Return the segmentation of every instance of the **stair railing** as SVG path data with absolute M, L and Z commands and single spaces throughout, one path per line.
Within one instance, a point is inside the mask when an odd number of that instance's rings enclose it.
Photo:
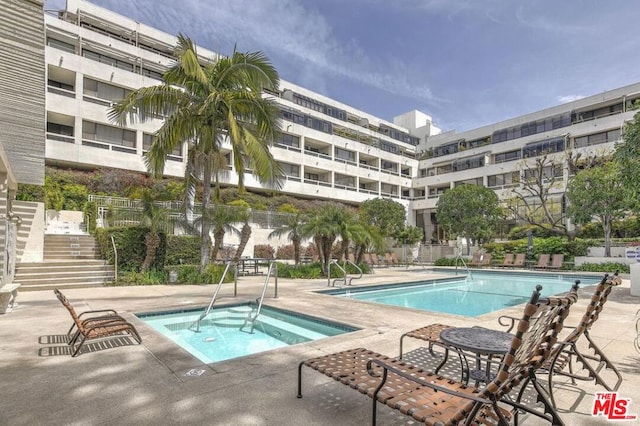
M 111 234 L 111 241 L 114 252 L 114 281 L 118 281 L 118 253 L 113 234 L 112 236 Z
M 355 279 L 359 279 L 363 277 L 363 272 L 359 266 L 352 262 L 348 260 L 344 262 L 344 266 L 340 266 L 337 260 L 334 259 L 329 262 L 327 273 L 328 275 L 328 282 L 327 286 L 335 286 L 337 282 L 343 281 L 345 285 L 351 285 L 351 282 Z M 342 271 L 344 277 L 334 279 L 333 283 L 331 283 L 331 266 L 332 264 Z M 349 279 L 346 269 L 346 264 L 351 264 L 357 269 L 359 273 L 359 277 L 350 277 Z
M 189 330 L 196 332 L 200 332 L 200 324 L 203 319 L 208 316 L 216 300 L 222 284 L 224 280 L 232 262 L 227 262 L 225 269 L 222 275 L 214 293 L 206 310 L 201 314 L 197 320 L 188 327 Z

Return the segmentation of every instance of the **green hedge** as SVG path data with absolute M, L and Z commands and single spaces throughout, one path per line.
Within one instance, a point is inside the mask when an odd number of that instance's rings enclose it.
M 585 263 L 581 265 L 577 266 L 573 269 L 577 271 L 592 272 L 604 272 L 613 273 L 617 271 L 621 273 L 630 273 L 630 265 L 614 262 L 607 262 L 598 264 L 592 263 Z
M 110 264 L 115 264 L 115 257 L 111 241 L 111 235 L 114 238 L 117 250 L 118 260 L 118 271 L 125 271 L 138 272 L 143 262 L 146 255 L 145 235 L 149 232 L 149 228 L 145 227 L 124 227 L 120 228 L 109 228 L 105 229 L 101 228 L 96 231 L 96 238 L 104 255 Z M 164 269 L 165 259 L 167 248 L 165 234 L 160 234 L 161 241 L 157 251 L 155 260 L 150 269 L 160 271 Z
M 322 271 L 321 263 L 317 262 L 306 264 L 295 265 L 278 262 L 278 277 L 284 278 L 303 279 L 315 279 L 326 278 Z M 342 271 L 335 267 L 331 267 L 331 278 L 338 278 L 343 277 Z M 358 274 L 358 272 L 353 265 L 347 264 L 346 270 L 348 275 L 352 276 Z M 363 263 L 358 265 L 364 274 L 369 274 L 371 270 L 369 266 Z
M 115 286 L 152 285 L 166 284 L 181 285 L 217 284 L 220 281 L 226 265 L 210 264 L 202 275 L 199 271 L 199 265 L 175 265 L 169 266 L 160 271 L 150 271 L 145 273 L 129 271 L 122 273 L 118 275 L 118 280 L 108 285 Z M 228 283 L 233 282 L 235 278 L 234 270 L 230 268 L 223 282 Z M 177 273 L 177 281 L 173 283 L 170 282 L 170 273 L 174 271 Z

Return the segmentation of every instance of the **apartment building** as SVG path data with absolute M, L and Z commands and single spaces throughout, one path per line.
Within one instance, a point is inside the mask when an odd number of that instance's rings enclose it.
M 494 189 L 502 199 L 509 198 L 514 187 L 527 175 L 531 160 L 546 155 L 557 162 L 548 172 L 565 182 L 569 180 L 568 155 L 605 156 L 620 139 L 624 123 L 634 115 L 633 104 L 640 96 L 639 83 L 461 133 L 453 131 L 441 133 L 429 116 L 418 111 L 412 111 L 386 121 L 286 81 L 281 81 L 280 92 L 266 94 L 276 98 L 281 110 L 283 136 L 271 150 L 287 176 L 283 192 L 302 197 L 341 201 L 354 204 L 376 197 L 390 198 L 406 206 L 410 223 L 425 228 L 426 241 L 441 239 L 435 215 L 438 197 L 446 190 L 461 184 L 478 184 Z M 45 96 L 46 128 L 44 162 L 49 165 L 77 168 L 111 167 L 141 172 L 146 171 L 142 155 L 150 147 L 153 133 L 162 125 L 161 117 L 149 122 L 119 127 L 109 121 L 107 113 L 111 105 L 136 88 L 159 84 L 162 74 L 172 62 L 171 50 L 176 44 L 176 37 L 82 0 L 68 0 L 65 10 L 44 12 L 42 25 L 33 24 L 34 31 L 43 30 L 44 58 L 42 66 L 46 76 L 46 88 L 32 85 L 33 97 L 39 92 Z M 181 146 L 168 159 L 165 172 L 168 176 L 184 176 L 186 146 Z M 248 172 L 244 182 L 250 190 L 261 191 L 262 186 Z M 217 53 L 198 47 L 202 62 L 216 59 Z M 555 188 L 555 200 L 561 205 L 564 187 Z M 225 183 L 233 186 L 238 181 L 232 171 Z M 17 176 L 29 167 L 16 161 Z M 10 161 L 13 149 L 5 145 Z M 224 147 L 230 157 L 231 146 Z
M 167 34 L 82 0 L 68 0 L 66 10 L 45 14 L 47 87 L 46 104 L 46 164 L 68 167 L 114 167 L 146 172 L 142 155 L 151 145 L 152 135 L 162 124 L 161 118 L 142 124 L 135 124 L 122 128 L 110 122 L 106 116 L 110 106 L 130 91 L 139 87 L 159 84 L 162 74 L 171 62 L 171 50 L 176 44 L 175 36 Z M 279 92 L 267 94 L 276 98 L 280 106 L 283 135 L 271 151 L 287 176 L 282 192 L 300 196 L 335 200 L 355 204 L 374 197 L 387 197 L 408 205 L 412 197 L 412 180 L 417 174 L 416 147 L 421 139 L 401 125 L 385 121 L 283 80 Z M 438 132 L 430 117 L 417 111 L 398 118 L 401 122 L 411 122 L 426 135 Z M 167 175 L 181 177 L 184 173 L 186 146 L 181 146 L 170 157 L 165 171 Z M 248 173 L 244 182 L 250 190 L 261 191 L 262 185 Z M 198 47 L 203 62 L 215 60 L 217 53 Z M 237 184 L 237 176 L 232 172 L 225 184 Z M 231 146 L 225 146 L 231 164 Z
M 545 158 L 544 178 L 555 180 L 548 200 L 557 205 L 556 211 L 562 212 L 565 208 L 563 195 L 571 173 L 570 163 L 578 159 L 578 164 L 585 159 L 607 156 L 613 151 L 617 142 L 621 141 L 625 123 L 632 119 L 637 110 L 637 102 L 640 97 L 640 82 L 599 94 L 479 128 L 459 133 L 449 131 L 431 137 L 417 147 L 420 159 L 418 174 L 412 186 L 414 196 L 411 206 L 417 226 L 423 227 L 428 241 L 441 239 L 444 231 L 438 228 L 435 214 L 438 198 L 446 190 L 462 184 L 480 185 L 493 189 L 503 201 L 513 197 L 513 188 L 531 175 L 537 159 Z

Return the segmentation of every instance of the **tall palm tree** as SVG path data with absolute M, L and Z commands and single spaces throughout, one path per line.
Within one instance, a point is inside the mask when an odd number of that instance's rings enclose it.
M 281 187 L 283 174 L 268 149 L 280 132 L 279 110 L 273 99 L 264 95 L 265 91 L 278 91 L 279 80 L 278 73 L 266 56 L 261 52 L 242 53 L 234 50 L 230 57 L 220 57 L 203 65 L 199 61 L 195 45 L 188 37 L 180 34 L 174 52 L 176 62 L 163 76 L 163 84 L 138 89 L 132 92 L 110 110 L 109 118 L 123 126 L 128 122 L 145 121 L 159 115 L 165 117 L 162 127 L 155 133 L 152 145 L 145 157 L 147 168 L 155 177 L 162 176 L 167 157 L 176 147 L 185 142 L 192 143 L 188 163 L 193 176 L 203 184 L 203 214 L 201 226 L 201 269 L 209 263 L 210 221 L 206 214 L 210 206 L 212 176 L 217 175 L 215 156 L 220 154 L 223 144 L 228 141 L 231 146 L 233 164 L 238 175 L 238 187 L 244 190 L 244 171 L 248 166 L 263 185 L 276 189 Z
M 274 238 L 279 238 L 286 235 L 289 241 L 291 241 L 294 249 L 294 262 L 296 266 L 300 263 L 301 249 L 301 243 L 303 239 L 303 231 L 306 221 L 306 216 L 299 212 L 292 214 L 286 216 L 285 223 L 279 228 L 271 232 L 268 236 L 269 239 Z

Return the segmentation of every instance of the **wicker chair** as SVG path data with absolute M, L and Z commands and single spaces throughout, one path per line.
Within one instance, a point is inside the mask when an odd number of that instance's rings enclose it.
M 73 347 L 77 344 L 72 354 L 72 357 L 77 356 L 86 340 L 114 337 L 118 337 L 124 334 L 128 334 L 135 339 L 137 343 L 141 343 L 141 338 L 134 326 L 118 315 L 112 310 L 86 311 L 78 315 L 73 307 L 65 296 L 57 289 L 53 291 L 63 305 L 69 312 L 74 322 L 69 330 L 67 334 L 71 337 L 72 330 L 76 329 L 68 344 Z M 85 315 L 97 315 L 84 318 L 80 318 Z
M 363 348 L 353 349 L 300 362 L 298 369 L 298 398 L 302 398 L 302 366 L 308 366 L 372 398 L 372 424 L 376 424 L 377 401 L 383 403 L 418 421 L 431 425 L 476 424 L 508 424 L 512 416 L 517 423 L 519 411 L 525 411 L 560 426 L 562 422 L 552 405 L 546 399 L 543 388 L 537 383 L 534 372 L 547 360 L 571 306 L 577 299 L 577 285 L 563 297 L 540 298 L 539 285 L 525 308 L 511 343 L 510 351 L 506 354 L 495 378 L 482 389 L 469 386 L 421 369 L 400 360 L 388 357 Z M 508 396 L 519 383 L 531 381 L 538 394 L 538 400 L 544 404 L 544 412 L 537 411 Z

